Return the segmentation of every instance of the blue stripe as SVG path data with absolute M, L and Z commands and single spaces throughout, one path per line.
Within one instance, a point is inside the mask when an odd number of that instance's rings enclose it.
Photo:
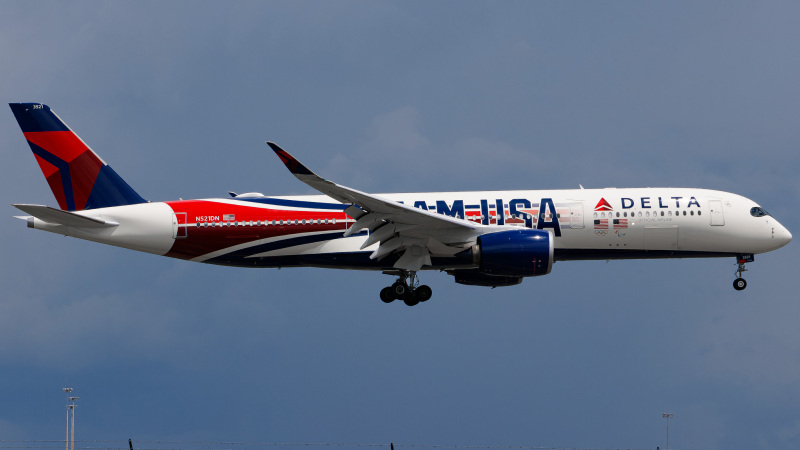
M 59 169 L 66 203 L 68 211 L 75 211 L 75 206 L 73 192 L 69 168 L 69 164 L 46 150 L 33 143 L 28 141 L 33 153 Z
M 242 199 L 236 198 L 236 200 L 281 206 L 315 209 L 334 210 L 342 211 L 350 205 L 340 204 L 315 202 L 269 198 L 252 198 Z
M 206 262 L 212 262 L 231 260 L 236 260 L 257 254 L 305 244 L 332 240 L 342 238 L 344 230 L 335 232 L 290 238 L 249 247 L 242 249 L 205 261 Z M 363 231 L 359 233 L 350 236 L 366 236 L 368 231 Z
M 226 256 L 203 262 L 214 264 L 241 267 L 315 267 L 349 269 L 364 269 L 383 270 L 391 268 L 398 259 L 397 255 L 389 255 L 380 261 L 368 259 L 371 252 L 367 251 L 348 253 L 332 253 L 297 255 L 289 255 L 247 259 L 237 256 Z
M 245 259 L 241 257 L 217 258 L 204 262 L 213 264 L 243 267 L 294 267 L 292 266 L 368 270 L 392 270 L 399 257 L 398 253 L 389 255 L 379 261 L 369 258 L 371 251 L 358 251 L 355 252 L 274 256 Z M 472 256 L 465 258 L 454 257 L 442 258 L 432 257 L 432 265 L 430 269 L 472 267 Z

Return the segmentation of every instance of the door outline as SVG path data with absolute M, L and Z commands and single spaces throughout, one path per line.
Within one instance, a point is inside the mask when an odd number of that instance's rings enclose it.
M 583 202 L 570 202 L 569 206 L 570 210 L 570 228 L 575 229 L 580 229 L 584 228 Z
M 724 212 L 723 207 L 722 200 L 709 200 L 710 224 L 713 226 L 725 226 L 724 216 Z
M 174 212 L 173 215 L 173 222 L 172 231 L 173 239 L 183 239 L 188 237 L 187 214 L 186 212 Z

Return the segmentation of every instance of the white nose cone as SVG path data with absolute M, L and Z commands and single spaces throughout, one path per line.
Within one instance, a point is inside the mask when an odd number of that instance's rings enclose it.
M 782 225 L 776 221 L 772 221 L 772 238 L 769 243 L 770 247 L 769 251 L 776 250 L 782 247 L 792 241 L 792 234 Z
M 777 222 L 773 231 L 774 235 L 773 236 L 777 244 L 776 249 L 784 246 L 788 244 L 792 239 L 792 234 L 782 225 Z

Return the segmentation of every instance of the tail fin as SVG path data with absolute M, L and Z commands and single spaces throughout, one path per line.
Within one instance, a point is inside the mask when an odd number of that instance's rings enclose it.
M 138 194 L 108 165 L 96 154 L 46 105 L 39 103 L 9 103 L 10 106 L 59 205 L 62 210 L 71 211 L 143 203 L 147 202 Z

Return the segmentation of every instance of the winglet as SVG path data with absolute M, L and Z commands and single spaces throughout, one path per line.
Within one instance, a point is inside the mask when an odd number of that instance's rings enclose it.
M 267 143 L 270 147 L 278 156 L 293 175 L 316 175 L 310 170 L 287 152 L 274 143 L 267 141 Z

